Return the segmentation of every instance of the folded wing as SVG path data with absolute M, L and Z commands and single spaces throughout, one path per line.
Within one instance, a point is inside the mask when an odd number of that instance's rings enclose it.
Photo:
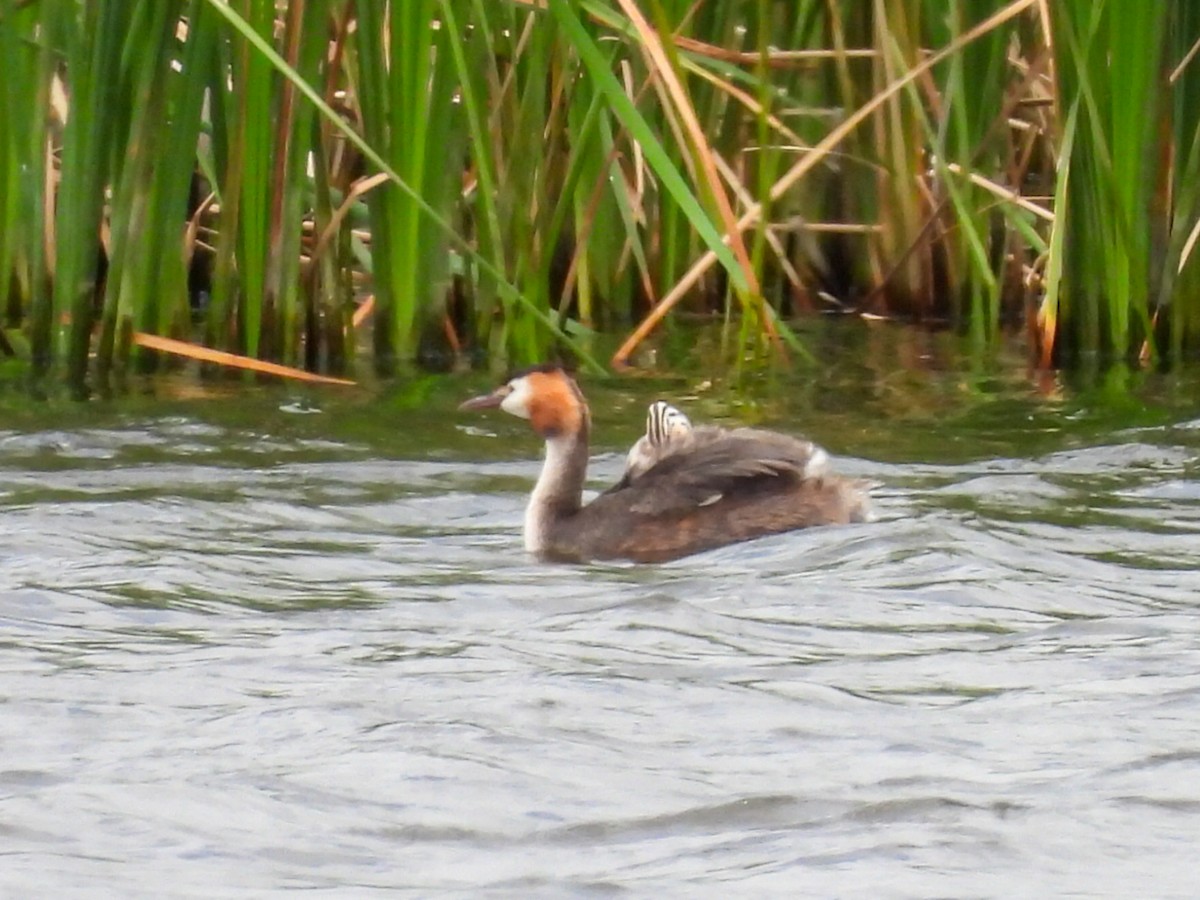
M 792 483 L 808 478 L 819 478 L 825 471 L 826 452 L 811 442 L 774 433 L 745 428 L 729 430 L 715 427 L 698 427 L 672 452 L 666 452 L 636 480 L 637 496 L 630 505 L 631 512 L 642 515 L 675 515 L 688 510 L 714 504 L 728 494 L 780 489 L 784 482 Z M 629 486 L 618 485 L 614 492 Z

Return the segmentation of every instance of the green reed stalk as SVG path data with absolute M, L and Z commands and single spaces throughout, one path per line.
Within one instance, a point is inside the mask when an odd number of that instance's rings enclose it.
M 667 153 L 650 124 L 634 105 L 606 63 L 606 59 L 594 39 L 565 0 L 549 0 L 549 7 L 598 88 L 605 96 L 613 112 L 640 147 L 648 165 L 659 179 L 662 187 L 679 206 L 691 227 L 723 264 L 732 282 L 742 291 L 748 287 L 735 258 L 687 182 L 687 178 Z
M 6 62 L 6 73 L 0 84 L 0 327 L 19 323 L 33 295 L 46 290 L 42 246 L 44 167 L 47 117 L 31 98 L 47 99 L 46 79 L 55 61 L 47 43 L 40 49 L 34 38 L 39 29 L 39 13 L 51 18 L 58 10 L 4 0 L 0 4 L 0 53 Z
M 96 306 L 96 269 L 105 195 L 114 165 L 118 164 L 127 141 L 128 119 L 125 111 L 130 110 L 127 60 L 123 57 L 124 37 L 135 17 L 146 12 L 145 3 L 129 7 L 120 3 L 84 4 L 81 19 L 72 14 L 60 20 L 59 25 L 66 33 L 67 70 L 70 74 L 71 108 L 63 136 L 63 151 L 55 224 L 56 256 L 54 316 L 70 311 L 67 380 L 80 391 L 85 381 Z M 35 339 L 40 328 L 35 320 Z
M 497 168 L 503 189 L 497 203 L 505 228 L 505 255 L 509 265 L 507 275 L 521 290 L 529 306 L 548 315 L 551 308 L 548 282 L 536 276 L 556 251 L 545 232 L 554 196 L 558 193 L 563 165 L 562 131 L 555 126 L 562 122 L 563 72 L 557 50 L 558 34 L 552 21 L 537 12 L 519 12 L 509 20 L 505 39 L 494 49 L 511 60 L 511 68 L 496 97 L 492 127 L 497 130 Z M 545 343 L 527 309 L 509 307 L 499 328 L 492 327 L 489 355 L 499 364 L 536 361 L 545 351 Z M 498 36 L 501 30 L 493 22 L 492 33 Z
M 320 111 L 325 120 L 335 126 L 380 172 L 385 173 L 413 206 L 423 214 L 428 222 L 472 260 L 481 273 L 494 284 L 497 294 L 529 318 L 527 332 L 553 335 L 569 347 L 583 364 L 595 371 L 601 369 L 586 348 L 566 333 L 536 304 L 513 287 L 487 257 L 480 255 L 425 198 L 415 191 L 375 149 L 330 107 L 328 103 L 291 68 L 239 15 L 220 0 L 205 0 L 279 72 L 291 81 Z M 229 142 L 219 137 L 228 131 L 220 105 L 213 111 L 214 159 L 223 159 L 222 149 Z M 357 95 L 365 93 L 354 77 L 361 76 L 361 66 L 352 60 L 345 68 Z M 229 256 L 222 253 L 219 240 L 215 280 L 220 280 L 222 275 L 221 262 Z M 442 174 L 452 178 L 455 169 L 449 165 Z M 372 254 L 364 254 L 363 264 L 369 268 Z M 350 47 L 347 56 L 353 56 L 355 51 Z M 218 305 L 214 292 L 214 307 Z M 376 248 L 372 255 L 380 255 Z
M 56 356 L 58 334 L 55 325 L 61 311 L 55 308 L 55 292 L 52 281 L 55 258 L 64 252 L 63 241 L 53 233 L 53 216 L 47 209 L 51 201 L 51 134 L 44 124 L 44 115 L 50 101 L 52 79 L 57 69 L 62 51 L 75 36 L 74 10 L 70 0 L 60 0 L 59 4 L 48 3 L 41 9 L 42 15 L 37 31 L 40 45 L 39 61 L 32 92 L 34 115 L 28 169 L 22 173 L 33 193 L 28 230 L 30 286 L 29 322 L 31 369 L 35 384 L 50 371 Z M 65 55 L 69 60 L 73 54 L 68 50 Z M 82 392 L 77 383 L 76 392 Z
M 213 69 L 214 80 L 210 103 L 212 168 L 215 180 L 211 186 L 221 205 L 212 271 L 212 289 L 206 324 L 206 343 L 224 349 L 253 353 L 257 346 L 257 327 L 250 335 L 242 292 L 253 289 L 257 279 L 259 290 L 254 303 L 261 299 L 261 265 L 241 262 L 248 244 L 261 249 L 261 241 L 256 236 L 243 241 L 243 208 L 246 196 L 247 168 L 263 170 L 262 160 L 251 160 L 250 146 L 261 145 L 247 131 L 259 135 L 269 120 L 269 111 L 260 98 L 266 79 L 259 76 L 260 91 L 256 93 L 241 90 L 253 53 L 249 34 L 261 35 L 261 28 L 239 16 L 239 26 L 234 33 L 223 35 L 217 46 Z M 257 107 L 258 116 L 248 130 L 246 120 L 251 106 Z M 261 254 L 255 259 L 261 263 Z
M 305 104 L 298 110 L 296 88 L 289 80 L 274 78 L 276 86 L 272 103 L 276 111 L 272 141 L 272 151 L 263 310 L 264 358 L 296 361 L 297 327 L 300 318 L 298 280 L 301 223 L 304 213 L 302 202 L 305 183 L 302 178 L 306 153 L 296 155 L 300 139 L 310 139 L 311 105 Z M 291 0 L 284 11 L 283 58 L 310 83 L 314 75 L 300 59 L 305 33 L 317 32 L 324 41 L 324 19 L 314 16 L 312 27 L 305 28 L 308 0 Z
M 724 142 L 696 133 L 679 121 L 676 141 L 686 156 L 698 196 L 713 221 L 721 223 L 738 261 L 738 270 L 725 293 L 726 318 L 730 316 L 730 297 L 736 297 L 741 312 L 737 359 L 747 358 L 755 343 L 778 331 L 775 318 L 766 310 L 761 288 L 761 269 L 753 266 L 741 234 L 732 226 L 736 219 L 728 194 L 743 191 L 742 172 L 726 164 L 724 182 L 716 165 L 716 158 L 741 159 L 745 140 L 739 139 L 736 146 L 721 146 Z M 707 15 L 678 0 L 668 4 L 656 0 L 651 5 L 660 42 L 671 71 L 685 94 L 684 104 L 680 105 L 664 97 L 662 106 L 670 120 L 683 119 L 686 105 L 690 105 L 700 119 L 708 121 L 730 120 L 740 126 L 743 117 L 730 115 L 732 105 L 727 94 L 704 80 L 697 80 L 694 87 L 688 86 L 674 39 L 680 17 L 697 11 L 697 27 L 709 33 L 712 40 L 722 46 L 739 45 L 739 34 L 745 32 L 744 24 L 710 9 Z M 673 6 L 669 14 L 665 6 Z
M 222 32 L 218 38 L 210 64 L 210 75 L 213 87 L 208 106 L 208 141 L 198 148 L 198 165 L 205 173 L 220 210 L 219 227 L 216 232 L 211 268 L 211 289 L 204 330 L 204 344 L 224 349 L 236 349 L 237 331 L 234 321 L 237 308 L 237 226 L 240 204 L 241 152 L 234 143 L 235 135 L 230 122 L 230 102 L 226 86 L 221 77 L 231 70 L 234 36 Z M 252 28 L 239 17 L 234 30 L 245 33 L 254 33 Z
M 929 135 L 943 188 L 953 210 L 952 224 L 941 237 L 945 274 L 942 288 L 956 307 L 968 296 L 967 309 L 957 317 L 967 319 L 974 344 L 980 349 L 996 335 L 999 324 L 1001 283 L 1005 253 L 1012 248 L 1008 229 L 999 228 L 994 196 L 950 172 L 947 164 L 956 163 L 960 172 L 1003 172 L 1008 124 L 996 121 L 1005 111 L 1005 92 L 1009 79 L 1008 49 L 1012 30 L 997 30 L 969 44 L 948 60 L 940 74 L 940 100 L 942 112 L 936 134 Z M 954 5 L 947 16 L 938 16 L 944 3 L 927 1 L 925 12 L 935 44 L 945 45 L 1001 9 L 1007 0 L 996 0 Z
M 163 79 L 164 102 L 167 113 L 164 135 L 150 173 L 153 201 L 143 238 L 150 247 L 145 257 L 157 300 L 143 304 L 137 322 L 139 330 L 181 338 L 190 338 L 191 313 L 188 290 L 188 264 L 183 241 L 197 165 L 197 151 L 203 128 L 205 100 L 216 75 L 214 64 L 219 37 L 219 20 L 203 0 L 186 0 L 187 34 L 183 47 L 173 46 Z M 179 72 L 172 64 L 179 60 Z
M 299 360 L 295 340 L 303 339 L 303 366 L 313 372 L 324 368 L 338 375 L 345 372 L 354 347 L 351 325 L 352 293 L 348 278 L 342 277 L 352 258 L 349 227 L 341 226 L 332 231 L 334 183 L 346 184 L 349 174 L 333 171 L 335 150 L 331 125 L 317 115 L 318 109 L 298 96 L 297 123 L 292 139 L 291 177 L 293 209 L 289 221 L 298 223 L 301 213 L 298 207 L 307 196 L 306 155 L 312 149 L 311 201 L 313 212 L 314 239 L 306 269 L 300 266 L 300 231 L 294 229 L 295 257 L 284 254 L 284 263 L 296 265 L 296 279 L 283 278 L 283 286 L 298 282 L 295 310 L 285 324 L 286 360 Z M 345 4 L 319 0 L 310 3 L 301 53 L 304 68 L 325 83 L 324 97 L 328 103 L 340 88 L 340 65 L 348 36 L 349 11 Z M 332 62 L 326 65 L 326 56 L 332 49 Z M 327 32 L 332 30 L 333 40 L 327 43 Z M 310 133 L 307 137 L 302 130 L 305 122 Z
M 1166 252 L 1162 261 L 1160 280 L 1160 303 L 1170 303 L 1165 324 L 1169 334 L 1168 345 L 1172 359 L 1181 359 L 1186 349 L 1200 345 L 1200 257 L 1195 251 L 1200 230 L 1200 68 L 1194 62 L 1175 71 L 1175 81 L 1171 91 L 1171 121 L 1175 163 L 1171 172 L 1170 190 L 1174 201 L 1168 212 L 1169 220 L 1164 224 Z M 1200 32 L 1200 7 L 1185 0 L 1172 0 L 1169 11 L 1167 56 L 1172 66 L 1179 66 L 1189 55 Z
M 764 204 L 764 212 L 754 232 L 754 254 L 757 268 L 763 272 L 765 297 L 792 297 L 794 308 L 813 310 L 812 292 L 820 273 L 827 273 L 828 267 L 823 251 L 806 231 L 808 223 L 826 218 L 827 202 L 820 191 L 796 191 L 790 196 L 771 202 L 770 190 L 789 162 L 801 152 L 805 140 L 801 135 L 816 122 L 811 112 L 829 103 L 828 87 L 799 66 L 774 68 L 770 57 L 775 47 L 807 49 L 818 47 L 826 12 L 825 3 L 809 0 L 783 6 L 760 0 L 756 5 L 750 48 L 759 55 L 748 83 L 760 108 L 753 115 L 754 151 L 746 156 L 754 198 Z M 772 245 L 769 239 L 774 224 L 789 221 L 793 224 L 774 231 L 787 236 L 787 244 Z M 739 69 L 716 65 L 713 69 L 734 83 L 743 75 Z M 771 254 L 780 255 L 776 265 L 771 263 Z
M 473 0 L 470 12 L 479 39 L 465 40 L 464 26 L 458 17 L 453 0 L 442 0 L 439 13 L 447 28 L 449 49 L 457 69 L 469 142 L 478 188 L 469 194 L 467 204 L 479 253 L 497 271 L 507 274 L 509 267 L 498 205 L 504 160 L 502 145 L 503 130 L 491 121 L 498 113 L 496 98 L 500 98 L 502 77 L 497 66 L 496 48 L 499 35 L 513 25 L 514 11 L 478 0 Z M 504 321 L 511 319 L 514 302 L 498 291 L 493 279 L 477 278 L 473 281 L 475 338 L 484 346 L 489 346 L 492 338 L 493 312 L 500 306 Z M 493 27 L 493 17 L 498 18 L 497 27 Z
M 756 172 L 755 195 L 768 198 L 761 219 L 755 228 L 751 248 L 752 259 L 755 270 L 762 274 L 768 249 L 767 228 L 774 211 L 769 200 L 770 187 L 780 171 L 780 153 L 774 145 L 773 135 L 768 116 L 775 106 L 771 88 L 769 57 L 774 32 L 770 0 L 757 0 L 753 9 L 753 48 L 758 55 L 754 73 L 758 88 L 756 97 L 760 111 L 753 117 L 754 137 L 757 150 L 754 168 Z
M 470 45 L 494 62 L 476 59 L 473 65 L 457 36 L 457 19 L 443 7 L 442 12 L 455 54 L 470 137 L 471 159 L 479 184 L 472 193 L 475 224 L 481 251 L 523 288 L 526 306 L 547 314 L 557 306 L 559 324 L 584 340 L 595 317 L 593 287 L 608 292 L 619 284 L 625 230 L 608 177 L 614 165 L 611 143 L 605 145 L 601 99 L 589 83 L 578 78 L 578 63 L 560 38 L 554 22 L 542 14 L 474 3 L 474 29 L 486 39 L 473 38 Z M 476 281 L 476 334 L 497 360 L 534 361 L 548 353 L 545 328 L 522 307 L 503 300 L 501 320 L 494 324 L 495 306 L 487 280 Z M 502 79 L 494 63 L 497 54 L 512 64 Z M 554 299 L 552 289 L 564 292 Z
M 131 353 L 134 330 L 157 330 L 163 311 L 186 299 L 180 292 L 182 278 L 158 280 L 168 256 L 180 267 L 183 203 L 172 209 L 165 202 L 173 186 L 180 182 L 179 171 L 189 171 L 194 157 L 195 128 L 191 133 L 191 146 L 185 145 L 180 159 L 169 159 L 166 152 L 171 146 L 172 121 L 181 111 L 172 107 L 173 96 L 180 88 L 181 80 L 171 69 L 176 58 L 175 31 L 184 4 L 175 2 L 141 4 L 122 32 L 129 120 L 118 123 L 122 132 L 112 134 L 114 146 L 127 147 L 126 154 L 113 160 L 109 220 L 111 260 L 97 352 L 97 372 L 102 384 L 110 369 L 124 370 Z M 86 345 L 90 333 L 79 339 Z
M 599 150 L 609 162 L 596 177 L 608 177 L 616 187 L 611 196 L 616 218 L 607 217 L 611 224 L 603 231 L 614 243 L 608 250 L 615 256 L 613 264 L 605 269 L 616 275 L 629 266 L 625 258 L 631 261 L 632 269 L 627 280 L 613 283 L 609 304 L 611 325 L 632 323 L 634 302 L 637 291 L 636 285 L 640 284 L 647 300 L 653 300 L 657 295 L 652 291 L 653 277 L 634 208 L 634 202 L 626 185 L 629 175 L 622 163 L 622 145 L 618 144 L 611 117 L 602 111 L 597 117 L 600 145 Z M 599 103 L 599 95 L 593 98 L 593 103 Z M 591 231 L 598 232 L 595 223 Z
M 1077 130 L 1079 103 L 1078 97 L 1065 112 L 1065 116 L 1059 143 L 1059 156 L 1053 206 L 1057 211 L 1049 238 L 1044 283 L 1044 294 L 1037 313 L 1037 329 L 1041 336 L 1040 363 L 1049 366 L 1057 339 L 1059 321 L 1068 307 L 1070 296 L 1062 291 L 1064 265 L 1066 256 L 1064 247 L 1068 231 L 1067 200 L 1072 178 L 1073 147 Z
M 633 282 L 630 268 L 625 262 L 628 248 L 633 248 L 633 258 L 644 258 L 641 237 L 626 214 L 628 203 L 624 172 L 620 165 L 618 148 L 612 146 L 612 120 L 604 109 L 602 97 L 588 84 L 578 84 L 570 99 L 566 126 L 571 153 L 559 203 L 554 212 L 550 233 L 557 244 L 563 221 L 569 219 L 575 239 L 576 283 L 570 287 L 578 296 L 578 323 L 585 328 L 594 328 L 601 324 L 629 323 L 631 319 Z M 566 313 L 569 297 L 565 294 L 558 299 L 560 317 Z M 549 280 L 551 274 L 547 269 L 542 276 Z
M 657 99 L 657 105 L 646 109 L 646 121 L 656 130 L 670 165 L 678 169 L 705 215 L 715 223 L 718 219 L 714 197 L 703 179 L 697 153 L 656 76 L 652 77 L 645 90 L 646 97 Z M 663 229 L 662 256 L 659 264 L 658 293 L 665 294 L 703 250 L 704 245 L 691 221 L 686 202 L 680 202 L 678 194 L 655 198 Z M 684 0 L 655 0 L 648 5 L 655 28 L 679 75 L 678 55 L 674 54 L 672 36 L 677 33 L 712 41 L 720 47 L 725 42 L 711 31 L 732 18 L 718 11 L 716 20 Z M 701 87 L 693 105 L 699 116 L 717 131 L 723 123 L 720 115 L 714 116 L 716 97 Z M 728 293 L 713 285 L 707 291 L 715 301 L 719 296 L 728 316 L 732 311 L 728 305 Z M 636 58 L 640 53 L 637 35 L 631 35 L 629 53 Z
M 217 195 L 208 342 L 267 358 L 340 368 L 352 346 L 347 320 L 351 256 L 375 277 L 375 360 L 385 371 L 416 356 L 424 338 L 467 322 L 494 361 L 532 361 L 567 343 L 586 357 L 592 329 L 631 321 L 637 296 L 652 303 L 708 248 L 724 269 L 698 286 L 695 306 L 706 310 L 747 294 L 747 280 L 768 284 L 776 308 L 747 302 L 737 323 L 744 352 L 791 291 L 805 307 L 819 288 L 880 311 L 951 316 L 967 325 L 978 349 L 990 345 L 1019 267 L 1047 240 L 1010 204 L 970 180 L 977 173 L 1000 185 L 1021 186 L 1010 128 L 1016 72 L 1035 65 L 1037 19 L 1031 15 L 968 45 L 896 95 L 793 190 L 768 205 L 750 237 L 750 268 L 741 268 L 716 223 L 725 194 L 743 209 L 766 198 L 778 177 L 852 111 L 1013 0 L 800 1 L 697 5 L 693 0 L 646 0 L 654 34 L 641 33 L 614 2 L 550 0 L 545 7 L 483 0 L 295 0 L 142 0 L 81 4 L 76 0 L 0 0 L 0 47 L 10 67 L 0 91 L 0 311 L 12 325 L 27 317 L 35 366 L 43 370 L 64 350 L 70 382 L 82 388 L 93 349 L 101 376 L 126 365 L 133 331 L 189 335 L 182 235 L 197 162 Z M 1200 65 L 1183 66 L 1168 95 L 1163 73 L 1194 45 L 1200 17 L 1184 0 L 1063 0 L 1052 8 L 1059 108 L 1070 120 L 1049 125 L 1065 134 L 1043 312 L 1055 321 L 1063 358 L 1094 350 L 1117 356 L 1137 350 L 1156 324 L 1176 355 L 1200 337 Z M 343 140 L 393 181 L 366 194 L 367 242 L 334 224 L 337 199 L 351 188 Z M 63 130 L 58 196 L 46 198 L 47 97 L 54 72 L 66 74 L 71 113 Z M 780 61 L 776 48 L 837 50 L 837 58 L 813 63 Z M 320 101 L 342 91 L 367 141 Z M 301 273 L 302 225 L 312 216 L 315 256 Z M 101 296 L 97 267 L 100 234 L 109 235 L 108 279 Z M 680 109 L 695 110 L 704 136 L 684 128 Z M 722 184 L 708 183 L 709 149 L 720 161 Z M 664 54 L 648 66 L 643 36 Z
M 25 30 L 17 20 L 18 10 L 11 0 L 0 3 L 0 55 L 8 61 L 9 72 L 5 84 L 0 86 L 0 332 L 14 318 L 13 311 L 20 306 L 18 250 L 19 237 L 16 231 L 16 223 L 21 210 L 18 178 L 23 154 L 16 124 L 29 124 L 22 114 L 23 105 L 19 101 L 19 90 L 29 82 L 30 55 L 20 44 Z
M 688 213 L 670 192 L 640 198 L 641 211 L 647 219 L 632 243 L 642 247 L 647 260 L 652 298 L 661 297 L 684 273 L 688 265 L 703 245 L 688 224 Z M 632 83 L 633 100 L 643 112 L 647 126 L 664 135 L 661 162 L 685 174 L 688 157 L 683 152 L 681 137 L 672 120 L 665 117 L 660 109 L 653 106 L 655 82 L 647 81 L 644 65 L 634 65 L 637 55 L 636 36 L 629 22 L 616 11 L 606 7 L 602 13 L 597 4 L 588 8 L 591 20 L 603 22 L 607 29 L 623 37 L 623 45 L 608 54 L 608 65 L 612 72 L 623 58 L 632 57 L 628 71 L 634 75 Z M 637 130 L 627 128 L 612 106 L 610 81 L 607 93 L 603 82 L 594 82 L 597 95 L 604 99 L 608 116 L 616 115 L 614 135 L 633 152 L 640 152 L 642 140 Z M 652 177 L 652 167 L 644 175 Z M 677 12 L 672 20 L 679 21 Z
M 217 344 L 263 358 L 297 364 L 301 361 L 302 335 L 307 329 L 310 340 L 317 341 L 310 298 L 300 287 L 301 226 L 312 197 L 312 185 L 305 168 L 315 133 L 313 104 L 298 97 L 294 81 L 278 77 L 276 63 L 260 52 L 254 38 L 274 44 L 275 25 L 273 4 L 256 2 L 241 6 L 248 18 L 237 19 L 234 35 L 218 43 L 212 93 L 218 100 L 211 105 L 213 156 L 220 212 L 208 332 Z M 330 11 L 328 0 L 309 0 L 288 5 L 281 38 L 284 61 L 298 76 L 312 83 L 321 77 Z M 216 28 L 211 7 L 202 23 L 205 29 Z M 314 359 L 318 347 L 305 347 L 304 352 Z M 203 38 L 205 49 L 212 40 L 206 29 Z M 202 51 L 197 50 L 197 70 L 201 69 Z M 338 329 L 339 357 L 343 338 Z M 226 73 L 233 87 L 225 88 Z M 330 253 L 342 246 L 334 241 Z
M 432 0 L 387 5 L 383 0 L 365 0 L 359 4 L 358 56 L 359 77 L 357 86 L 365 136 L 398 175 L 443 216 L 448 214 L 458 183 L 461 124 L 455 106 L 452 56 L 444 29 L 433 27 L 437 3 Z M 372 261 L 377 307 L 375 339 L 376 364 L 387 370 L 415 355 L 419 321 L 433 312 L 447 288 L 447 241 L 412 199 L 390 185 L 372 192 L 368 199 L 372 236 Z
M 314 182 L 306 172 L 310 150 L 321 140 L 313 128 L 316 109 L 303 98 L 290 80 L 277 78 L 280 114 L 275 137 L 275 165 L 268 263 L 268 296 L 274 298 L 276 306 L 274 341 L 279 348 L 279 358 L 292 365 L 301 364 L 302 337 L 313 315 L 311 300 L 301 291 L 302 224 L 308 208 L 314 204 Z M 329 0 L 307 0 L 289 5 L 284 38 L 287 62 L 309 83 L 319 83 L 326 77 L 324 60 L 329 46 L 329 27 L 334 9 Z M 309 328 L 310 355 L 317 353 L 317 335 Z M 328 175 L 324 169 L 314 167 L 314 179 L 325 179 Z M 330 250 L 339 248 L 335 242 Z
M 930 208 L 918 185 L 924 162 L 925 134 L 921 125 L 919 105 L 910 100 L 911 94 L 901 93 L 891 99 L 875 122 L 875 136 L 881 149 L 879 158 L 885 174 L 879 180 L 881 227 L 876 249 L 879 266 L 890 274 L 889 298 L 900 309 L 919 315 L 932 313 L 934 303 L 931 243 L 922 236 Z M 874 43 L 878 51 L 874 89 L 878 90 L 897 80 L 921 59 L 921 0 L 874 1 Z M 919 241 L 914 249 L 909 246 L 914 240 Z
M 235 39 L 231 73 L 233 88 L 226 102 L 233 131 L 232 139 L 230 169 L 224 192 L 226 199 L 236 193 L 239 199 L 234 220 L 228 223 L 222 214 L 220 225 L 221 231 L 230 230 L 236 235 L 238 317 L 238 346 L 251 356 L 259 355 L 265 316 L 274 315 L 273 297 L 267 297 L 267 266 L 270 247 L 271 195 L 276 156 L 274 143 L 276 106 L 272 88 L 276 84 L 270 63 L 245 40 Z M 273 42 L 274 4 L 257 0 L 243 0 L 236 5 L 250 26 L 260 37 Z M 264 348 L 269 354 L 275 348 Z
M 1152 220 L 1161 150 L 1158 119 L 1166 5 L 1123 0 L 1089 3 L 1075 1 L 1052 5 L 1056 41 L 1059 101 L 1064 108 L 1078 101 L 1079 120 L 1072 150 L 1072 176 L 1064 207 L 1057 212 L 1067 218 L 1059 339 L 1066 354 L 1099 353 L 1119 358 L 1136 351 L 1139 341 L 1152 338 L 1149 317 Z

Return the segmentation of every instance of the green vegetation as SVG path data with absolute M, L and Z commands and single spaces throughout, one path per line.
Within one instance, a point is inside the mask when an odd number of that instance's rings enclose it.
M 1041 365 L 1090 359 L 1177 361 L 1200 349 L 1200 71 L 1200 15 L 1187 0 L 751 0 L 731 4 L 682 0 L 123 0 L 0 0 L 0 354 L 25 358 L 36 375 L 59 372 L 75 387 L 160 363 L 164 338 L 289 366 L 341 375 L 368 361 L 384 372 L 425 356 L 485 358 L 499 366 L 568 351 L 594 366 L 595 332 L 628 336 L 617 363 L 675 310 L 714 316 L 727 323 L 730 360 L 752 353 L 805 353 L 789 324 L 812 311 L 857 312 L 956 327 L 983 354 L 1006 325 L 1025 321 Z

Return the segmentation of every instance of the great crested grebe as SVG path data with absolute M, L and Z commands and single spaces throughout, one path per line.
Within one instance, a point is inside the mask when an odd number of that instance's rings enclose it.
M 753 428 L 679 427 L 670 432 L 656 432 L 648 465 L 583 506 L 582 495 L 587 470 L 590 415 L 586 401 L 572 377 L 558 365 L 543 365 L 516 374 L 494 392 L 468 400 L 458 408 L 465 410 L 497 408 L 527 420 L 546 444 L 545 460 L 525 513 L 524 546 L 531 552 L 554 560 L 625 559 L 641 562 L 659 562 L 761 536 L 819 525 L 865 521 L 869 516 L 867 496 L 862 484 L 829 473 L 827 453 L 809 441 Z
M 645 435 L 637 440 L 628 453 L 624 473 L 616 487 L 626 486 L 649 469 L 663 457 L 684 445 L 692 433 L 692 424 L 684 413 L 664 401 L 656 401 L 648 407 Z

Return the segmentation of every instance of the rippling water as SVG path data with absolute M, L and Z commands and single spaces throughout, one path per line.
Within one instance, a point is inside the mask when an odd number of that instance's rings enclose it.
M 424 421 L 397 413 L 393 451 L 310 415 L 298 429 L 227 422 L 201 404 L 185 414 L 128 416 L 97 427 L 0 431 L 0 895 L 15 896 L 225 897 L 304 888 L 318 896 L 422 895 L 479 896 L 1193 896 L 1200 814 L 1200 494 L 1200 423 L 1154 425 L 1011 456 L 968 452 L 989 437 L 956 430 L 955 461 L 841 458 L 840 468 L 875 481 L 879 523 L 773 537 L 661 566 L 542 566 L 524 557 L 519 532 L 525 493 L 536 471 L 534 443 L 508 423 L 443 415 L 454 449 L 405 453 L 403 435 Z M 622 464 L 615 442 L 592 465 L 597 488 L 614 479 Z

